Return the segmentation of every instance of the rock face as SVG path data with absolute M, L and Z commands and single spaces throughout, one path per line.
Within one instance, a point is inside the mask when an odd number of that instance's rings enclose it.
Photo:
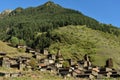
M 3 10 L 5 11 L 1 12 L 1 15 L 7 15 L 11 13 L 13 11 L 11 10 Z

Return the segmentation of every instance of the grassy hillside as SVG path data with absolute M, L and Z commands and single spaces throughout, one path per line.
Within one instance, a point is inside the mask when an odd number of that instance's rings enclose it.
M 18 56 L 23 56 L 30 57 L 31 55 L 32 54 L 27 54 L 23 51 L 25 50 L 14 48 L 8 45 L 9 44 L 1 41 L 0 42 L 0 52 L 6 52 L 8 54 L 6 55 L 11 57 Z
M 91 57 L 91 59 L 94 65 L 103 66 L 105 65 L 105 60 L 109 58 L 113 58 L 114 62 L 114 67 L 117 68 L 118 68 L 120 57 L 119 59 L 120 55 L 120 42 L 119 40 L 120 38 L 108 33 L 105 33 L 97 30 L 93 30 L 89 28 L 88 28 L 85 26 L 65 26 L 67 27 L 62 27 L 54 30 L 51 34 L 52 34 L 52 39 L 53 41 L 49 49 L 51 53 L 56 53 L 58 48 L 62 49 L 61 50 L 61 52 L 65 58 L 82 59 L 82 58 L 84 55 L 85 54 L 89 54 Z
M 8 47 L 7 43 L 0 41 L 0 52 L 5 52 L 9 54 L 14 53 L 18 53 L 17 49 L 9 46 Z

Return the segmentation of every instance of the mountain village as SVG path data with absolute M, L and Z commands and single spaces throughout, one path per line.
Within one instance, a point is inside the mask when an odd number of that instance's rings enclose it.
M 109 58 L 106 62 L 106 66 L 104 67 L 96 66 L 92 65 L 91 61 L 90 60 L 90 56 L 86 55 L 84 55 L 84 59 L 81 59 L 77 61 L 77 62 L 71 59 L 64 59 L 61 52 L 59 48 L 58 51 L 55 55 L 51 53 L 50 54 L 46 48 L 45 50 L 44 48 L 43 53 L 41 53 L 32 49 L 28 47 L 22 46 L 18 46 L 18 48 L 25 48 L 26 50 L 26 54 L 30 54 L 33 56 L 29 57 L 22 56 L 16 57 L 10 57 L 6 55 L 8 54 L 4 52 L 0 52 L 0 57 L 1 55 L 0 62 L 0 66 L 6 68 L 8 68 L 8 70 L 14 69 L 15 71 L 16 72 L 12 71 L 11 72 L 7 71 L 0 71 L 0 76 L 3 77 L 18 77 L 26 75 L 21 71 L 34 71 L 36 70 L 42 72 L 49 72 L 57 76 L 61 76 L 65 79 L 67 78 L 65 77 L 70 77 L 79 78 L 94 79 L 111 78 L 109 77 L 116 78 L 120 77 L 120 75 L 119 71 L 115 70 L 113 67 L 113 63 L 112 58 Z M 37 61 L 37 65 L 34 67 L 32 67 L 34 66 L 29 64 L 31 58 L 33 58 Z M 32 62 L 31 63 L 32 65 Z M 34 65 L 34 62 L 33 63 Z
M 1 76 L 3 78 L 7 78 L 10 80 L 14 80 L 9 78 L 25 77 L 29 77 L 34 79 L 34 77 L 38 78 L 39 77 L 43 75 L 36 73 L 39 72 L 47 75 L 52 74 L 53 77 L 59 77 L 63 79 L 64 80 L 69 78 L 75 80 L 101 80 L 106 79 L 108 80 L 112 78 L 113 79 L 120 79 L 120 70 L 115 68 L 114 66 L 115 65 L 120 66 L 119 60 L 120 56 L 120 29 L 115 26 L 111 25 L 113 24 L 108 24 L 102 23 L 96 20 L 95 19 L 85 15 L 83 13 L 73 9 L 65 8 L 49 0 L 49 1 L 42 5 L 36 7 L 32 7 L 26 8 L 19 7 L 14 10 L 6 10 L 0 13 L 0 41 L 7 46 L 10 46 L 7 48 L 14 52 L 9 53 L 7 49 L 5 49 L 1 44 L 0 47 L 2 48 L 0 51 L 0 80 L 1 80 Z M 99 64 L 104 61 L 105 65 L 103 64 L 105 66 L 100 66 L 94 65 L 91 57 L 89 54 L 94 54 L 91 56 L 96 56 L 96 52 L 98 55 L 95 59 L 99 58 L 98 59 L 96 63 Z M 68 56 L 71 58 L 66 58 L 65 59 L 64 52 L 66 56 L 71 54 L 71 56 Z M 56 49 L 55 53 L 50 52 L 49 49 L 51 50 Z M 81 52 L 80 54 L 74 54 L 74 51 Z M 62 48 L 67 51 L 62 52 Z M 14 49 L 14 47 L 16 51 L 13 51 L 12 48 Z M 29 76 L 28 73 L 33 73 Z M 52 80 L 51 76 L 49 79 Z M 25 80 L 30 80 L 28 79 L 22 79 Z M 116 63 L 114 64 L 114 60 Z M 104 13 L 103 11 L 100 12 Z M 73 54 L 70 53 L 72 53 L 73 50 Z M 20 44 L 21 41 L 21 46 Z M 28 45 L 26 46 L 23 45 Z M 24 55 L 21 54 L 23 53 Z M 100 59 L 100 63 L 99 62 Z

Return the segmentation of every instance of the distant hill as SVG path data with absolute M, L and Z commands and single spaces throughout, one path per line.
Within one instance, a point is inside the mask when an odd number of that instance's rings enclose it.
M 89 54 L 91 57 L 91 59 L 94 65 L 101 66 L 105 66 L 105 61 L 109 58 L 113 58 L 114 63 L 114 67 L 120 68 L 119 66 L 120 66 L 119 62 L 120 52 L 120 37 L 117 37 L 112 34 L 109 34 L 101 31 L 93 30 L 89 28 L 88 28 L 85 26 L 65 26 L 67 27 L 63 27 L 53 30 L 51 33 L 52 43 L 49 49 L 51 53 L 55 54 L 56 53 L 57 53 L 58 48 L 61 49 L 61 53 L 63 54 L 64 58 L 70 58 L 77 59 L 79 60 L 84 58 L 82 57 L 86 54 Z

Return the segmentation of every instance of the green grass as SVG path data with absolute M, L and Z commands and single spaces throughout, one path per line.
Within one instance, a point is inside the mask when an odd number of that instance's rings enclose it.
M 52 43 L 52 44 L 49 49 L 51 53 L 55 54 L 56 52 L 57 54 L 57 49 L 60 48 L 61 50 L 62 55 L 66 58 L 81 59 L 83 59 L 83 57 L 85 54 L 89 54 L 92 58 L 93 62 L 91 62 L 95 65 L 102 66 L 106 65 L 105 64 L 106 59 L 111 58 L 113 58 L 114 62 L 114 67 L 118 69 L 119 67 L 120 69 L 119 65 L 120 57 L 120 37 L 117 37 L 111 34 L 105 33 L 97 30 L 93 30 L 89 28 L 88 28 L 85 26 L 65 26 L 67 27 L 62 27 L 54 30 L 53 32 L 52 30 L 52 37 L 56 36 L 59 37 L 55 39 Z
M 20 51 L 20 49 L 15 48 L 8 45 L 8 43 L 0 41 L 0 52 L 6 52 L 7 54 L 7 56 L 11 57 L 18 56 L 22 56 L 31 57 L 33 55 L 29 54 L 26 54 L 25 51 L 26 50 Z
M 11 54 L 15 53 L 18 53 L 17 49 L 9 46 L 8 47 L 7 43 L 0 41 L 0 52 L 5 52 L 9 54 L 13 53 Z

